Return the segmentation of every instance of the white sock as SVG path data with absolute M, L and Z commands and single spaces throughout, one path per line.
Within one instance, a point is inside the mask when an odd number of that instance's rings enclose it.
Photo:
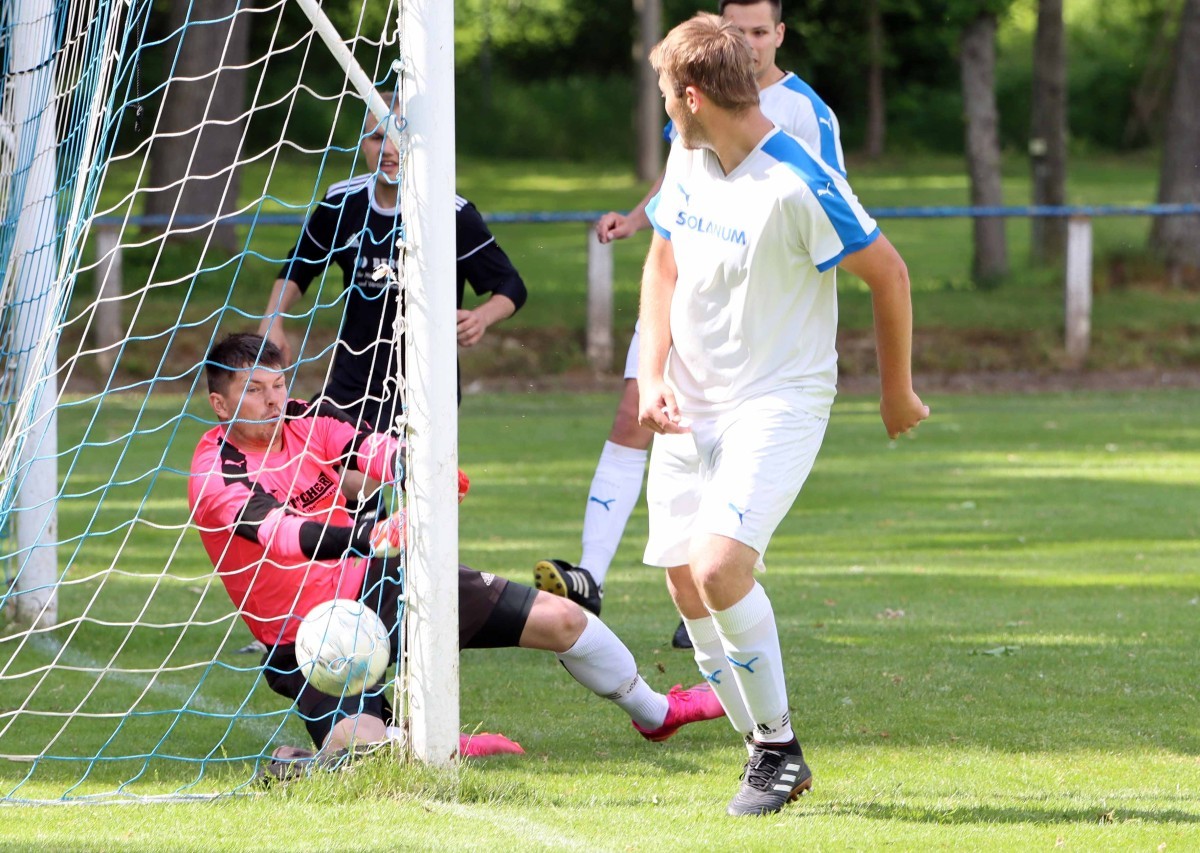
M 633 656 L 616 635 L 602 621 L 587 611 L 588 624 L 574 645 L 568 650 L 557 655 L 558 659 L 575 679 L 598 695 L 617 704 L 643 728 L 654 729 L 664 725 L 668 708 L 667 698 L 649 687 L 638 674 Z
M 606 441 L 591 484 L 585 514 L 582 538 L 583 551 L 579 565 L 588 570 L 598 584 L 603 584 L 622 537 L 627 522 L 640 497 L 648 452 Z
M 789 716 L 781 649 L 772 607 L 764 589 L 756 582 L 751 591 L 741 600 L 726 610 L 713 612 L 713 622 L 720 639 L 731 673 L 754 726 L 753 737 L 761 743 L 787 743 L 794 739 Z
M 725 710 L 729 723 L 743 736 L 750 734 L 754 726 L 743 701 L 737 684 L 730 672 L 731 666 L 726 659 L 725 653 L 712 618 L 708 616 L 700 619 L 682 619 L 693 645 L 694 656 L 700 671 Z

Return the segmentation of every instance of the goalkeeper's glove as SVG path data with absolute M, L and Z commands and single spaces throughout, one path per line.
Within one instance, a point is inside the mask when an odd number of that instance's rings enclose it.
M 405 547 L 406 535 L 406 514 L 404 510 L 399 510 L 388 517 L 374 524 L 369 537 L 370 549 L 370 556 L 376 558 L 390 558 L 399 555 Z

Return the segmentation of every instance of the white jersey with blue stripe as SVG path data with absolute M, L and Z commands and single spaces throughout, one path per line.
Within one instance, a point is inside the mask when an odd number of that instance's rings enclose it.
M 782 79 L 760 91 L 760 107 L 765 115 L 788 133 L 806 142 L 824 161 L 845 176 L 846 170 L 840 139 L 840 128 L 835 114 L 808 84 L 789 71 Z
M 787 72 L 781 80 L 760 90 L 760 108 L 765 116 L 788 133 L 804 141 L 828 164 L 846 177 L 845 161 L 840 140 L 840 126 L 835 114 L 811 87 L 792 72 Z M 677 135 L 673 122 L 669 121 L 664 129 L 664 138 L 673 144 Z
M 651 223 L 661 236 L 670 240 L 678 273 L 670 311 L 672 346 L 665 373 L 685 415 L 705 415 L 730 410 L 742 402 L 785 389 L 801 390 L 810 413 L 826 418 L 836 392 L 836 266 L 843 257 L 869 246 L 881 233 L 838 170 L 829 165 L 804 142 L 775 127 L 728 176 L 712 151 L 673 145 L 661 189 L 647 207 Z

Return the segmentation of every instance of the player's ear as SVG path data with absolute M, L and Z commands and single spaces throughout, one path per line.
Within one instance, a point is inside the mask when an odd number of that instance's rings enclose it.
M 699 109 L 704 97 L 702 92 L 696 86 L 687 86 L 684 90 L 684 101 L 690 113 L 695 114 Z
M 783 42 L 785 31 L 785 24 L 781 21 L 776 25 L 775 42 L 775 47 L 777 48 L 781 46 Z
M 229 411 L 223 395 L 217 392 L 210 392 L 209 396 L 210 404 L 215 412 L 221 420 L 230 420 L 233 413 Z

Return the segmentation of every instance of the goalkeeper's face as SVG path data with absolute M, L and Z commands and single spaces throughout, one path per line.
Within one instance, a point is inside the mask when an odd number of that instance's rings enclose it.
M 360 146 L 368 170 L 372 173 L 378 174 L 391 183 L 397 182 L 399 174 L 399 154 L 395 146 L 387 137 L 387 132 L 390 127 L 399 127 L 399 117 L 394 113 L 383 122 L 378 121 L 374 115 L 369 113 L 365 121 L 363 137 Z
M 283 373 L 277 369 L 258 367 L 251 369 L 236 371 L 224 392 L 210 392 L 210 402 L 215 412 L 226 425 L 227 433 L 234 444 L 243 449 L 260 451 L 273 449 L 279 438 L 278 434 L 287 400 L 287 384 Z

